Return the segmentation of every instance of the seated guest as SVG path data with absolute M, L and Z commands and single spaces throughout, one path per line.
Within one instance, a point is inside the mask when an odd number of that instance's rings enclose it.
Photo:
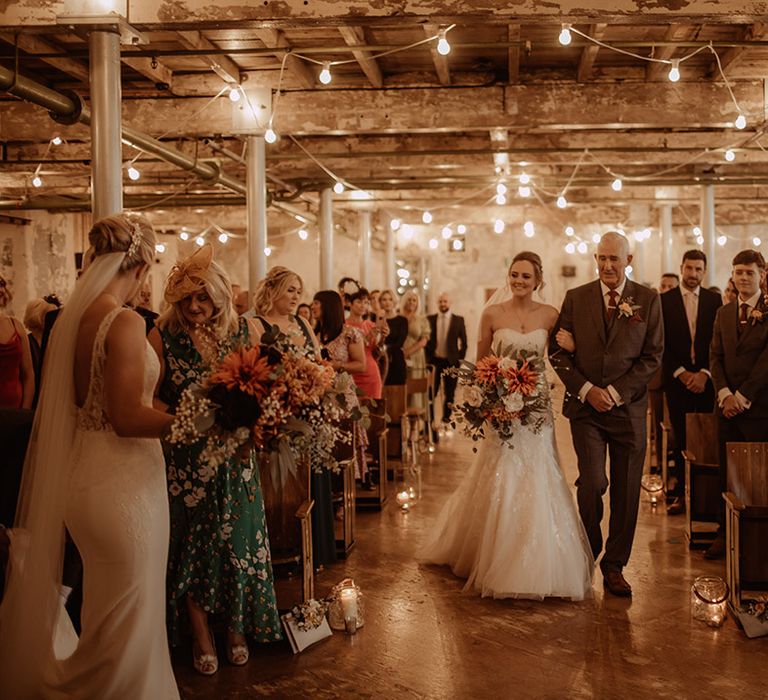
M 720 449 L 719 471 L 722 492 L 727 490 L 726 455 L 726 442 L 763 442 L 768 434 L 768 306 L 761 287 L 766 277 L 766 263 L 761 253 L 754 250 L 743 250 L 734 257 L 732 277 L 738 296 L 737 300 L 721 306 L 716 315 L 710 354 L 710 367 L 718 408 L 718 438 Z M 721 500 L 719 516 L 720 529 L 717 537 L 704 555 L 708 558 L 722 558 L 725 554 L 725 511 Z

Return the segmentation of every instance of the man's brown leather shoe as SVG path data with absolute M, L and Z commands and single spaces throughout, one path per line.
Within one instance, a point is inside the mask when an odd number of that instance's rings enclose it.
M 614 596 L 623 597 L 631 597 L 632 591 L 630 584 L 625 579 L 620 571 L 606 571 L 604 574 L 604 588 Z
M 685 513 L 685 503 L 682 498 L 676 497 L 667 507 L 666 511 L 668 515 L 676 515 Z

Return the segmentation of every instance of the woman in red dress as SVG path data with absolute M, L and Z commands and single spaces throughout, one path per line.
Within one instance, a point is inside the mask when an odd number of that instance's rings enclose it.
M 354 380 L 359 389 L 369 398 L 380 400 L 382 396 L 382 378 L 374 354 L 374 349 L 379 349 L 389 331 L 385 318 L 375 323 L 364 318 L 370 307 L 370 300 L 368 291 L 362 287 L 359 291 L 350 295 L 350 312 L 346 324 L 347 326 L 358 329 L 363 335 L 365 343 L 365 371 L 352 374 Z
M 0 407 L 4 408 L 27 409 L 31 408 L 34 395 L 34 372 L 27 334 L 19 320 L 6 314 L 5 310 L 12 300 L 12 294 L 6 280 L 0 276 Z

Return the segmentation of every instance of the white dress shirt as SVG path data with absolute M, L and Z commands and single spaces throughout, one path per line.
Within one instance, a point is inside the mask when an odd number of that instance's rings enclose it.
M 619 295 L 616 299 L 616 307 L 622 297 L 627 280 L 625 276 L 623 281 L 619 286 L 612 290 L 601 281 L 600 284 L 604 306 L 607 311 L 609 307 L 610 300 L 609 295 L 611 291 L 615 291 Z M 624 403 L 619 393 L 612 385 L 608 385 L 606 389 L 609 393 L 615 405 L 620 406 Z M 581 402 L 585 403 L 588 392 L 593 388 L 594 384 L 588 381 L 582 386 L 579 392 L 578 397 Z M 618 313 L 617 308 L 613 313 Z
M 748 320 L 751 313 L 757 306 L 760 300 L 763 291 L 761 290 L 747 300 L 742 300 L 740 296 L 736 300 L 737 310 L 737 320 L 741 313 L 741 306 L 743 302 L 748 304 L 747 314 Z M 717 398 L 719 407 L 721 407 L 726 398 L 734 394 L 729 387 L 723 387 L 718 393 Z M 738 402 L 746 409 L 751 408 L 751 402 L 738 391 L 736 391 L 735 396 Z
M 696 321 L 698 314 L 698 308 L 700 296 L 700 285 L 695 290 L 690 291 L 681 287 L 680 289 L 683 300 L 685 310 L 691 336 L 691 361 L 695 362 L 694 348 L 696 329 Z M 679 366 L 673 373 L 673 378 L 677 378 L 686 371 L 685 366 Z M 703 372 L 711 377 L 710 370 L 703 368 L 697 371 Z
M 436 316 L 436 332 L 437 336 L 435 354 L 436 357 L 444 358 L 448 358 L 447 337 L 452 317 L 452 313 L 449 309 L 446 313 L 438 312 Z

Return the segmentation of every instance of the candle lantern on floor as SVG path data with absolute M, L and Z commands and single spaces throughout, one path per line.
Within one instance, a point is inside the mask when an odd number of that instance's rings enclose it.
M 724 580 L 716 576 L 700 576 L 695 579 L 691 589 L 691 602 L 692 614 L 694 618 L 705 622 L 711 627 L 721 627 L 727 615 L 727 601 L 729 593 L 729 587 Z
M 355 634 L 357 629 L 364 625 L 364 611 L 363 596 L 360 589 L 350 577 L 334 586 L 329 597 L 328 619 L 330 627 L 337 630 L 344 630 L 349 634 Z
M 660 499 L 662 498 L 664 485 L 661 476 L 657 474 L 646 474 L 642 476 L 641 484 L 642 488 L 648 493 L 650 503 L 652 507 L 656 507 Z
M 414 499 L 410 491 L 406 488 L 402 488 L 397 492 L 395 500 L 400 508 L 403 512 L 408 512 L 413 505 Z

